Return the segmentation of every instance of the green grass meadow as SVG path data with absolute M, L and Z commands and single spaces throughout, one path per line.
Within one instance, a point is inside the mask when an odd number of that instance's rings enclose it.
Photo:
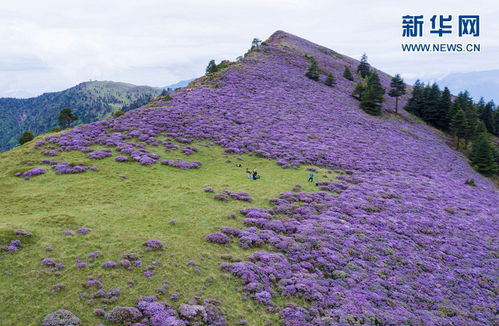
M 193 144 L 200 151 L 188 157 L 179 151 L 165 153 L 162 147 L 150 148 L 164 159 L 180 158 L 187 161 L 198 160 L 204 164 L 199 170 L 184 170 L 162 165 L 142 166 L 135 162 L 117 163 L 112 156 L 98 161 L 89 160 L 82 152 L 67 152 L 52 158 L 57 161 L 82 162 L 97 166 L 99 170 L 72 175 L 56 175 L 50 166 L 35 164 L 46 157 L 33 148 L 34 141 L 0 155 L 0 244 L 5 245 L 11 240 L 19 238 L 23 243 L 22 248 L 16 253 L 0 252 L 0 325 L 39 325 L 42 318 L 54 310 L 64 308 L 70 310 L 82 320 L 82 325 L 95 325 L 106 322 L 92 313 L 95 308 L 109 309 L 116 305 L 134 305 L 137 298 L 144 295 L 154 295 L 164 281 L 169 281 L 169 291 L 158 296 L 175 307 L 197 295 L 203 298 L 217 298 L 231 326 L 244 317 L 250 325 L 263 325 L 266 319 L 278 324 L 278 318 L 250 299 L 242 301 L 239 280 L 232 277 L 224 277 L 219 265 L 224 261 L 220 256 L 225 255 L 243 259 L 261 248 L 248 250 L 239 249 L 236 240 L 226 246 L 205 242 L 206 235 L 217 231 L 220 226 L 244 227 L 239 209 L 247 207 L 270 207 L 269 200 L 299 183 L 307 193 L 318 189 L 307 181 L 306 165 L 296 169 L 282 169 L 274 161 L 251 155 L 226 155 L 219 146 L 204 146 L 200 142 Z M 106 291 L 118 287 L 123 292 L 117 302 L 106 305 L 97 300 L 93 303 L 79 297 L 81 292 L 91 292 L 82 286 L 88 276 L 100 274 Z M 101 267 L 102 262 L 108 260 L 120 261 L 122 255 L 129 252 L 142 253 L 143 266 L 128 271 L 120 267 L 109 270 Z M 221 202 L 213 199 L 213 194 L 204 192 L 203 187 L 213 187 L 216 193 L 224 189 L 248 192 L 253 199 L 252 203 L 237 201 Z M 13 176 L 17 172 L 34 167 L 44 167 L 47 173 L 27 180 Z M 65 268 L 59 273 L 51 272 L 40 263 L 46 256 L 64 264 Z M 97 250 L 103 253 L 94 261 L 94 265 L 81 269 L 75 267 L 76 257 L 80 255 L 82 262 L 93 263 L 87 257 L 88 253 Z M 142 242 L 156 238 L 166 245 L 161 252 L 145 251 Z M 80 227 L 91 228 L 89 235 L 64 236 L 61 232 L 68 229 L 74 231 Z M 245 167 L 258 169 L 263 178 L 255 181 L 246 178 Z M 159 262 L 152 278 L 148 280 L 143 274 L 144 269 L 155 260 Z M 16 237 L 13 232 L 18 227 L 34 233 L 32 238 Z M 53 286 L 63 282 L 65 289 L 51 294 Z M 181 294 L 179 302 L 172 302 L 169 298 L 175 291 Z M 186 263 L 193 259 L 199 268 L 197 272 Z M 290 300 L 278 297 L 277 303 L 283 305 Z M 131 288 L 127 286 L 128 280 L 134 280 L 135 286 Z M 228 217 L 230 213 L 238 213 L 236 220 Z M 53 247 L 53 252 L 46 252 L 45 247 Z M 27 161 L 35 162 L 32 166 L 25 165 Z M 320 169 L 319 177 L 327 172 Z M 176 220 L 172 226 L 169 220 Z M 214 282 L 206 282 L 211 277 Z

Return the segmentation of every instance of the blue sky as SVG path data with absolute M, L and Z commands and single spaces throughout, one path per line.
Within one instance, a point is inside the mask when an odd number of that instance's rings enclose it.
M 372 65 L 391 74 L 400 73 L 408 80 L 419 78 L 425 80 L 438 79 L 450 73 L 499 69 L 499 4 L 493 1 L 382 1 L 291 1 L 269 0 L 235 1 L 167 1 L 163 0 L 119 1 L 16 0 L 0 2 L 0 96 L 27 96 L 65 89 L 83 81 L 94 80 L 110 80 L 157 86 L 162 86 L 202 75 L 209 59 L 233 59 L 247 51 L 254 36 L 265 40 L 275 30 L 284 30 L 356 58 L 366 51 Z M 475 40 L 482 45 L 482 52 L 469 54 L 443 53 L 408 54 L 401 51 L 400 44 L 408 41 L 402 37 L 401 16 L 407 14 L 425 14 L 425 20 L 436 14 L 480 14 L 481 36 Z M 445 37 L 446 42 L 456 41 L 458 37 Z M 426 36 L 422 41 L 436 41 Z

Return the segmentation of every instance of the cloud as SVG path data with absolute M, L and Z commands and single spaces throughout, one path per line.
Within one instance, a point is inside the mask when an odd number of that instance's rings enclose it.
M 38 1 L 20 0 L 0 3 L 0 97 L 15 90 L 37 93 L 59 90 L 89 79 L 124 81 L 137 84 L 162 85 L 202 75 L 209 59 L 233 59 L 242 54 L 249 48 L 252 37 L 264 39 L 276 30 L 281 29 L 323 45 L 350 56 L 358 57 L 366 51 L 373 65 L 389 73 L 400 73 L 407 78 L 439 78 L 450 72 L 496 69 L 499 44 L 499 24 L 495 19 L 499 13 L 499 6 L 488 1 L 459 2 L 451 1 L 421 1 L 403 4 L 399 1 L 312 1 L 255 0 L 246 2 L 225 0 L 199 1 L 186 0 L 182 1 L 147 0 L 137 1 L 95 0 L 77 1 L 56 0 Z M 482 20 L 482 54 L 405 54 L 401 52 L 401 15 L 408 14 L 460 14 L 479 13 Z

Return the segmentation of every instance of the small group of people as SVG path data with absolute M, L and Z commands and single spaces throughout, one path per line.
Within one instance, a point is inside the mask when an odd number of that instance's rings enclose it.
M 251 179 L 256 180 L 260 178 L 260 176 L 259 176 L 256 168 L 255 168 L 251 171 L 247 168 L 246 167 L 246 171 L 248 179 Z

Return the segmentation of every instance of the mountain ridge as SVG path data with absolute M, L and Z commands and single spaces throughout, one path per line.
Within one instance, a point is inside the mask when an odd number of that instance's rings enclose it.
M 48 92 L 36 97 L 19 99 L 13 98 L 0 98 L 0 110 L 2 137 L 0 137 L 0 151 L 5 151 L 17 145 L 19 137 L 24 130 L 29 130 L 36 135 L 46 132 L 58 125 L 57 119 L 58 113 L 63 107 L 70 107 L 80 119 L 75 124 L 94 122 L 105 117 L 127 105 L 139 106 L 147 102 L 149 98 L 159 95 L 162 90 L 146 86 L 139 86 L 127 83 L 107 81 L 90 81 L 81 83 L 68 89 L 57 92 Z

